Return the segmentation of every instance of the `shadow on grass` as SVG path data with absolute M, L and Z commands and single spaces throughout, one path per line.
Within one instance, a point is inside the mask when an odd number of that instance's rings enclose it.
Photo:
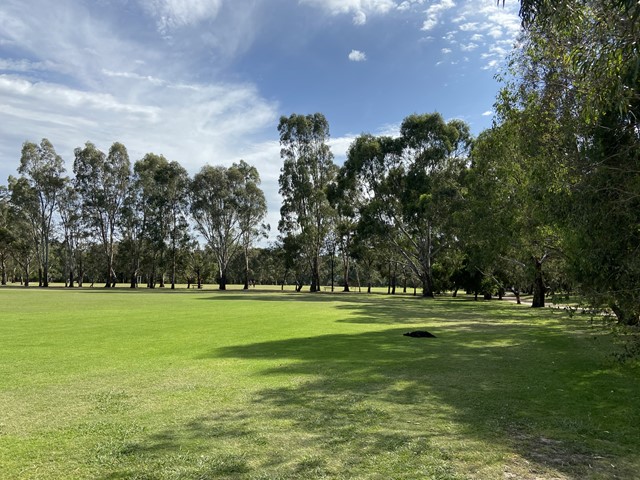
M 456 298 L 441 296 L 434 298 L 415 297 L 407 295 L 392 296 L 380 294 L 337 293 L 333 294 L 317 293 L 302 293 L 286 292 L 274 295 L 273 292 L 246 292 L 238 291 L 231 293 L 217 293 L 212 296 L 201 296 L 198 300 L 226 301 L 289 302 L 299 304 L 308 302 L 317 303 L 337 304 L 336 308 L 345 312 L 345 317 L 338 322 L 370 324 L 387 324 L 391 325 L 420 323 L 426 320 L 453 321 L 467 320 L 483 322 L 495 320 L 521 320 L 531 323 L 539 323 L 541 318 L 548 319 L 552 314 L 550 310 L 532 309 L 524 305 L 516 305 L 508 300 L 476 301 L 471 297 L 460 296 Z
M 376 474 L 383 478 L 466 478 L 465 468 L 481 468 L 480 478 L 569 478 L 634 478 L 638 464 L 637 447 L 640 388 L 638 379 L 609 366 L 586 336 L 568 333 L 580 327 L 563 328 L 555 316 L 499 303 L 490 304 L 461 300 L 375 299 L 359 296 L 274 296 L 227 294 L 210 297 L 228 300 L 248 298 L 264 301 L 329 301 L 346 314 L 343 322 L 396 326 L 379 331 L 325 335 L 216 348 L 200 359 L 215 360 L 231 359 L 263 364 L 257 384 L 270 386 L 256 389 L 249 401 L 249 411 L 217 412 L 122 447 L 119 455 L 169 457 L 187 444 L 213 441 L 247 448 L 252 454 L 236 457 L 221 453 L 194 456 L 194 468 L 183 478 L 204 478 L 208 475 L 229 478 L 351 478 Z M 272 452 L 273 445 L 284 437 L 299 449 L 312 449 L 317 455 L 297 457 L 293 452 Z M 437 336 L 433 339 L 413 339 L 401 335 L 419 323 Z M 206 463 L 198 464 L 197 458 L 206 458 Z M 114 474 L 106 478 L 125 478 Z

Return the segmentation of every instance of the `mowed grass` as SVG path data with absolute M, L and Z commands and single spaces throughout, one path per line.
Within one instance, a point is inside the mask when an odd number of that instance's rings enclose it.
M 0 288 L 0 479 L 92 478 L 97 479 L 292 479 L 297 478 L 366 479 L 581 479 L 640 478 L 640 368 L 637 362 L 620 365 L 613 360 L 616 338 L 582 317 L 570 318 L 558 311 L 536 310 L 506 302 L 444 298 L 425 300 L 408 296 L 244 291 L 84 290 Z M 437 336 L 431 339 L 409 338 L 401 334 L 423 328 Z

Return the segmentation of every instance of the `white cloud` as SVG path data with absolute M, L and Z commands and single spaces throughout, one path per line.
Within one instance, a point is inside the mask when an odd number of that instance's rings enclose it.
M 447 10 L 452 9 L 457 4 L 452 0 L 440 0 L 440 2 L 433 4 L 427 8 L 426 12 L 427 16 L 426 20 L 423 23 L 422 30 L 426 31 L 430 30 L 434 28 L 440 23 L 440 19 L 443 13 Z
M 423 27 L 434 28 L 437 24 L 450 25 L 457 29 L 448 32 L 443 38 L 452 50 L 469 51 L 477 51 L 481 53 L 476 57 L 487 60 L 483 68 L 491 69 L 497 66 L 511 48 L 521 28 L 518 13 L 518 2 L 509 2 L 503 7 L 484 0 L 468 0 L 459 4 L 454 11 L 452 7 L 446 8 L 453 0 L 446 0 L 431 6 L 426 10 L 427 18 Z
M 207 19 L 213 19 L 217 16 L 222 4 L 222 0 L 139 0 L 142 7 L 155 19 L 160 31 L 166 33 L 173 29 L 192 25 Z
M 33 82 L 23 78 L 4 75 L 0 77 L 0 102 L 5 106 L 0 113 L 0 121 L 7 126 L 6 133 L 16 138 L 27 134 L 36 138 L 45 137 L 68 153 L 88 139 L 106 148 L 111 142 L 119 140 L 129 148 L 134 160 L 151 150 L 178 161 L 191 170 L 207 162 L 229 162 L 240 153 L 235 145 L 241 140 L 276 122 L 276 106 L 263 101 L 252 86 L 246 85 L 214 85 L 151 83 L 143 79 L 119 77 L 119 81 L 126 81 L 131 89 L 138 90 L 137 101 L 133 102 L 120 98 L 115 93 L 95 93 L 44 82 Z
M 367 60 L 366 55 L 364 52 L 357 50 L 353 50 L 349 53 L 348 57 L 350 61 L 357 62 L 362 62 Z
M 488 70 L 495 69 L 499 64 L 500 63 L 499 60 L 495 59 L 491 60 L 483 67 L 482 66 L 483 70 Z
M 155 38 L 153 43 L 143 44 L 123 34 L 106 18 L 90 14 L 86 3 L 69 0 L 23 2 L 19 0 L 4 0 L 0 5 L 0 39 L 5 44 L 18 45 L 13 57 L 4 56 L 0 60 L 0 184 L 16 171 L 22 143 L 26 140 L 38 142 L 48 137 L 71 170 L 74 149 L 89 140 L 105 151 L 116 140 L 127 146 L 132 162 L 153 151 L 181 163 L 193 174 L 205 163 L 229 165 L 255 150 L 262 150 L 263 143 L 276 135 L 278 108 L 277 102 L 264 100 L 254 84 L 221 82 L 210 72 L 196 81 L 192 55 L 185 55 L 183 49 Z M 196 3 L 189 4 L 197 11 L 180 13 L 177 3 L 163 3 L 166 8 L 173 7 L 174 24 L 207 17 Z M 274 161 L 256 165 L 262 177 L 277 177 L 281 165 L 277 149 Z M 238 37 L 244 37 L 244 24 L 230 22 L 226 29 Z M 278 189 L 273 190 L 265 193 L 273 206 Z M 153 28 L 140 37 L 155 33 Z M 236 19 L 225 14 L 224 20 Z
M 441 48 L 441 53 L 445 54 L 445 55 L 450 53 L 453 51 L 449 48 L 443 48 L 442 50 Z
M 35 62 L 24 59 L 19 60 L 9 59 L 4 59 L 0 58 L 0 71 L 15 72 L 45 71 L 48 70 L 56 70 L 58 66 L 52 62 L 48 61 L 42 62 Z
M 331 15 L 348 14 L 353 15 L 353 22 L 356 26 L 365 24 L 369 15 L 381 15 L 386 14 L 398 7 L 397 3 L 392 0 L 299 0 L 299 4 L 308 4 L 324 10 Z
M 484 112 L 483 111 L 482 116 L 492 116 L 494 112 L 491 110 L 489 110 Z
M 359 11 L 354 14 L 353 21 L 354 25 L 363 25 L 366 23 L 367 19 L 367 15 L 363 11 Z

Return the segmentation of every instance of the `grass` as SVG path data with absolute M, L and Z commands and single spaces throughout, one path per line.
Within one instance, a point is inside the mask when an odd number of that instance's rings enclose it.
M 292 479 L 296 478 L 367 479 L 581 479 L 638 478 L 640 467 L 640 367 L 637 362 L 620 365 L 612 359 L 616 338 L 580 317 L 568 318 L 562 311 L 538 311 L 508 302 L 474 302 L 464 298 L 427 300 L 412 297 L 357 294 L 298 294 L 287 292 L 102 290 L 97 288 L 80 290 L 3 288 L 0 297 L 0 479 L 65 478 L 122 479 Z M 401 334 L 413 329 L 428 329 L 437 339 L 410 339 Z

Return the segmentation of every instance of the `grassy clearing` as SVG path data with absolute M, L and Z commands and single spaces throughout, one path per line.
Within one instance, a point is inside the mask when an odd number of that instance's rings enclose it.
M 433 300 L 360 294 L 297 294 L 288 292 L 97 290 L 0 289 L 0 478 L 191 479 L 218 478 L 265 479 L 321 478 L 416 479 L 582 479 L 637 478 L 640 467 L 640 367 L 636 364 L 617 365 L 611 358 L 614 338 L 585 320 L 549 310 L 541 312 L 507 302 L 479 302 L 450 298 Z M 420 328 L 436 334 L 436 339 L 410 339 L 401 333 Z

